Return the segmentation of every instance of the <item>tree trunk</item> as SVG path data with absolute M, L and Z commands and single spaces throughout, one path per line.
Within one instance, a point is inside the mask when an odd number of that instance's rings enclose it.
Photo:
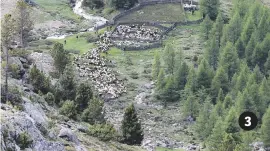
M 8 51 L 7 47 L 3 46 L 2 47 L 3 49 L 6 54 L 6 60 L 5 75 L 5 91 L 6 95 L 5 98 L 7 103 L 8 99 Z

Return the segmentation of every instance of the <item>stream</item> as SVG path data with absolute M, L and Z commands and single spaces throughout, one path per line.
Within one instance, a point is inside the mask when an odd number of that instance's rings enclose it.
M 103 17 L 97 16 L 92 15 L 94 14 L 89 14 L 85 12 L 85 11 L 82 7 L 83 0 L 76 0 L 75 7 L 73 8 L 73 12 L 78 15 L 81 16 L 86 19 L 94 23 L 94 27 L 89 28 L 88 31 L 93 31 L 95 26 L 99 26 L 105 24 L 108 20 Z M 47 37 L 46 39 L 64 39 L 65 37 L 73 35 L 74 34 L 66 34 L 62 35 L 55 35 Z

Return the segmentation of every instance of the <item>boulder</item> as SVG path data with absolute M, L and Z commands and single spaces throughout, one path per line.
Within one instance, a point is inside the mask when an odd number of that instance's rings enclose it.
M 78 144 L 79 142 L 77 136 L 73 134 L 73 133 L 70 129 L 66 128 L 62 128 L 59 133 L 58 137 L 65 139 L 68 141 L 74 142 L 74 143 Z

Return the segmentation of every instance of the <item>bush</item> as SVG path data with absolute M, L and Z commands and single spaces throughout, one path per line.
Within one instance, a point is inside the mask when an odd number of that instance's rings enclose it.
M 30 70 L 30 74 L 31 84 L 33 85 L 34 89 L 34 90 L 37 94 L 38 91 L 40 91 L 44 94 L 45 94 L 50 91 L 50 79 L 44 75 L 41 71 L 37 69 L 36 65 L 34 65 L 34 67 Z
M 88 43 L 92 43 L 98 41 L 99 40 L 97 35 L 95 34 L 88 34 L 87 36 L 86 34 L 86 39 Z
M 48 92 L 44 97 L 45 101 L 50 105 L 54 105 L 55 101 L 55 99 L 54 95 L 50 92 Z
M 95 124 L 97 125 L 93 125 L 89 127 L 89 129 L 88 134 L 94 137 L 97 137 L 99 140 L 104 141 L 116 140 L 117 134 L 117 133 L 114 127 L 112 126 L 114 125 L 108 124 Z
M 33 142 L 33 141 L 28 133 L 24 132 L 23 132 L 21 133 L 20 133 L 18 138 L 16 142 L 17 142 L 17 143 L 21 150 L 22 149 L 29 148 Z
M 83 5 L 92 9 L 95 9 L 93 8 L 98 9 L 104 6 L 104 4 L 102 0 L 83 0 Z
M 103 108 L 104 102 L 96 98 L 93 98 L 90 102 L 88 106 L 89 107 L 85 109 L 82 114 L 82 120 L 91 124 L 104 123 L 105 121 L 104 117 Z
M 10 64 L 9 67 L 9 71 L 11 72 L 11 76 L 16 79 L 19 79 L 20 77 L 19 72 L 20 74 L 20 69 L 18 65 L 14 64 Z
M 20 105 L 21 101 L 22 101 L 21 97 L 21 93 L 19 91 L 17 87 L 8 87 L 8 101 L 10 101 L 12 105 Z M 6 90 L 4 85 L 1 85 L 1 101 L 4 103 L 8 103 L 4 101 L 6 101 L 6 94 L 7 96 Z
M 77 115 L 75 103 L 72 101 L 68 100 L 66 101 L 65 101 L 60 109 L 59 113 L 60 111 L 60 115 L 61 114 L 73 119 L 76 119 L 76 115 Z
M 132 71 L 130 75 L 131 78 L 134 79 L 138 79 L 139 78 L 139 74 L 135 71 Z

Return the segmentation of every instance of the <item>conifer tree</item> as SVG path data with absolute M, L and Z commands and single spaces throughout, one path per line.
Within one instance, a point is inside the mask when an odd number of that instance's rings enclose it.
M 238 53 L 238 55 L 240 59 L 243 58 L 244 58 L 245 54 L 245 48 L 244 43 L 243 43 L 241 38 L 239 38 L 236 43 L 235 46 Z
M 247 21 L 243 28 L 243 30 L 241 34 L 241 38 L 243 42 L 244 45 L 247 45 L 250 39 L 253 32 L 255 31 L 256 27 L 254 21 L 254 19 L 250 16 Z
M 49 77 L 47 77 L 38 69 L 37 68 L 35 64 L 31 69 L 30 72 L 30 76 L 31 84 L 32 84 L 34 88 L 34 92 L 36 92 L 36 93 L 40 91 L 44 94 L 48 93 L 50 91 L 50 87 L 51 85 Z
M 221 11 L 219 11 L 216 21 L 214 25 L 215 30 L 215 34 L 217 42 L 218 47 L 220 48 L 221 44 L 221 40 L 223 32 L 224 22 L 223 16 L 221 15 L 223 15 Z
M 239 38 L 241 34 L 242 29 L 241 20 L 239 13 L 235 13 L 233 17 L 230 21 L 228 25 L 228 28 L 225 34 L 227 34 L 228 40 L 229 41 L 233 43 L 234 44 L 236 43 Z
M 88 107 L 87 106 L 89 102 L 92 98 L 93 96 L 93 92 L 91 87 L 89 83 L 79 83 L 81 84 L 77 87 L 76 94 L 75 102 L 77 106 L 77 110 L 79 111 L 83 111 L 83 110 Z
M 103 101 L 99 99 L 94 97 L 95 98 L 92 98 L 89 102 L 89 103 L 88 107 L 84 110 L 83 111 L 82 116 L 82 120 L 89 123 L 90 124 L 100 124 L 105 122 L 105 120 L 104 115 L 105 117 L 103 110 L 104 103 Z
M 185 116 L 190 116 L 194 118 L 196 118 L 198 116 L 199 112 L 199 102 L 195 96 L 191 94 L 190 94 L 187 99 L 186 101 L 185 99 L 184 106 L 184 110 Z
M 211 41 L 210 44 L 211 45 L 207 48 L 206 49 L 205 57 L 208 62 L 210 65 L 211 67 L 212 65 L 213 69 L 216 69 L 217 68 L 218 60 L 219 52 L 219 48 L 217 44 L 216 38 L 214 37 L 209 41 Z
M 267 34 L 265 38 L 261 44 L 256 45 L 255 49 L 252 56 L 252 65 L 255 66 L 256 64 L 261 68 L 263 68 L 264 65 L 267 60 L 268 54 L 268 53 L 270 50 L 270 34 Z
M 268 148 L 270 147 L 270 106 L 269 106 L 266 112 L 263 117 L 262 125 L 261 129 L 262 139 L 264 143 L 264 146 Z
M 218 93 L 217 100 L 216 98 L 217 102 L 223 102 L 225 98 L 224 92 L 223 92 L 222 88 L 220 88 Z
M 204 58 L 200 63 L 198 70 L 197 80 L 198 86 L 198 88 L 202 88 L 203 87 L 207 89 L 211 87 L 211 81 L 213 77 L 213 71 L 211 67 L 210 67 L 208 63 Z
M 178 68 L 174 77 L 175 77 L 175 85 L 176 85 L 175 87 L 179 90 L 183 90 L 187 82 L 187 80 L 189 69 L 188 65 L 184 62 L 183 62 L 180 68 Z
M 124 117 L 122 123 L 121 129 L 122 129 L 123 138 L 124 138 L 123 142 L 132 145 L 137 145 L 141 144 L 142 141 L 144 136 L 143 135 L 143 131 L 141 127 L 141 124 L 137 116 L 137 114 L 135 108 L 133 104 L 130 105 L 130 106 L 125 109 Z
M 237 115 L 238 115 L 235 108 L 233 107 L 232 107 L 229 112 L 225 119 L 225 129 L 226 133 L 228 133 L 235 134 L 234 136 L 236 137 L 236 133 L 240 132 L 240 128 L 238 124 L 238 119 Z
M 166 83 L 165 78 L 165 74 L 163 69 L 161 68 L 159 73 L 157 81 L 157 85 L 156 89 L 159 90 L 163 89 Z
M 211 112 L 212 108 L 209 97 L 204 103 L 203 109 L 201 111 L 200 109 L 199 115 L 196 121 L 196 131 L 198 134 L 198 135 L 201 139 L 206 138 L 209 136 L 212 130 L 210 126 L 207 124 L 210 122 L 209 119 Z
M 242 92 L 244 89 L 247 83 L 249 74 L 250 74 L 250 71 L 246 63 L 245 62 L 240 65 L 241 70 L 236 79 L 236 82 L 234 86 L 234 90 L 237 94 L 238 91 Z
M 23 0 L 19 0 L 16 5 L 15 16 L 16 16 L 15 18 L 17 26 L 17 30 L 20 38 L 20 43 L 23 48 L 27 46 L 27 43 L 30 36 L 29 32 L 33 29 L 34 25 L 33 20 L 31 18 L 31 11 L 32 11 L 30 6 Z
M 262 18 L 261 18 L 259 23 L 258 26 L 256 34 L 257 38 L 259 42 L 263 41 L 267 33 L 268 34 L 270 30 L 270 14 L 268 9 L 264 8 L 263 11 L 263 13 Z
M 249 12 L 251 12 L 250 16 L 254 19 L 254 23 L 257 28 L 260 22 L 261 18 L 261 17 L 263 14 L 263 8 L 261 4 L 259 4 L 261 3 L 256 1 L 255 0 L 254 5 L 252 5 L 251 11 Z
M 239 142 L 236 141 L 233 135 L 234 134 L 229 133 L 225 133 L 225 136 L 224 134 L 223 140 L 221 146 L 219 150 L 222 151 L 234 151 L 234 150 L 239 143 Z
M 250 40 L 247 45 L 245 51 L 245 57 L 247 61 L 248 66 L 251 66 L 252 64 L 252 55 L 256 45 L 255 40 L 255 31 L 251 36 Z
M 62 99 L 63 101 L 68 100 L 74 100 L 76 95 L 76 85 L 74 77 L 75 77 L 74 72 L 73 66 L 68 64 L 63 73 L 60 77 L 55 86 L 55 93 L 56 103 L 59 103 Z
M 193 92 L 194 92 L 196 91 L 198 86 L 196 85 L 198 85 L 197 80 L 196 73 L 194 69 L 195 68 L 190 68 L 187 79 L 187 82 L 185 86 L 185 89 L 189 89 Z
M 208 14 L 204 19 L 204 20 L 201 24 L 201 35 L 203 40 L 207 41 L 209 39 L 211 30 L 212 28 L 212 22 L 209 17 Z
M 270 74 L 270 50 L 268 53 L 268 57 L 264 65 L 264 72 L 266 76 L 269 76 Z
M 175 51 L 171 44 L 169 44 L 165 46 L 165 50 L 163 55 L 163 59 L 165 64 L 166 70 L 169 74 L 173 74 L 174 73 L 175 63 Z
M 215 99 L 213 100 L 216 100 L 217 97 L 220 89 L 222 89 L 225 94 L 227 93 L 229 89 L 229 85 L 228 76 L 224 69 L 221 67 L 219 67 L 216 73 L 216 74 L 213 79 L 211 85 L 211 91 L 212 95 Z
M 52 56 L 54 59 L 54 65 L 57 70 L 59 74 L 63 73 L 64 70 L 66 66 L 69 62 L 69 60 L 68 55 L 66 50 L 64 50 L 63 44 L 62 44 L 58 42 L 56 43 L 55 43 L 51 52 Z
M 214 127 L 211 134 L 207 140 L 207 145 L 210 151 L 215 151 L 220 150 L 221 146 L 222 141 L 223 143 L 223 138 L 225 134 L 225 130 L 224 123 L 222 119 L 223 118 L 218 118 Z
M 236 73 L 238 71 L 239 67 L 239 60 L 236 49 L 235 48 L 232 44 L 233 43 L 228 42 L 223 50 L 223 51 L 220 56 L 219 66 L 222 67 L 224 67 L 225 72 L 229 73 L 228 74 L 229 79 L 231 79 L 235 72 Z
M 161 67 L 160 56 L 158 52 L 156 52 L 154 58 L 154 60 L 152 68 L 152 76 L 153 80 L 156 80 L 158 78 L 159 72 Z
M 233 105 L 232 98 L 230 94 L 227 94 L 225 98 L 223 103 L 223 107 L 225 110 L 230 109 Z
M 212 20 L 215 20 L 218 14 L 219 7 L 220 3 L 219 0 L 201 0 L 200 3 L 200 8 L 201 12 L 203 15 L 204 16 L 208 15 Z

